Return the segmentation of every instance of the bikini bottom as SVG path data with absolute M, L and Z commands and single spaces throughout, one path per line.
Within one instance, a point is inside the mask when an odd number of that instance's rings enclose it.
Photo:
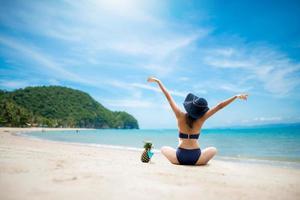
M 184 165 L 195 165 L 200 157 L 201 155 L 201 150 L 200 148 L 194 149 L 186 149 L 179 147 L 178 147 L 176 151 L 177 160 L 179 161 L 179 164 Z

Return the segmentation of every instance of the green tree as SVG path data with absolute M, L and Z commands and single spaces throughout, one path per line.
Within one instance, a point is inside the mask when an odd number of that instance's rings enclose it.
M 7 92 L 0 89 L 0 126 L 25 126 L 28 124 L 37 124 L 38 126 L 59 127 L 77 127 L 100 128 L 138 128 L 138 122 L 134 117 L 125 112 L 112 112 L 96 101 L 89 95 L 87 93 L 69 88 L 57 86 L 43 86 L 41 87 L 28 87 L 23 89 L 19 89 L 12 92 Z

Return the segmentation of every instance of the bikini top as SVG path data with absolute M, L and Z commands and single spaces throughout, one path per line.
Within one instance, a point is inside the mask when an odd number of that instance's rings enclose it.
M 195 134 L 188 134 L 179 132 L 179 138 L 190 139 L 198 139 L 200 134 L 201 133 Z

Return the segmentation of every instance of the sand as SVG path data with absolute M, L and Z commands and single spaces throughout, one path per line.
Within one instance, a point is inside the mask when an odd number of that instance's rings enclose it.
M 214 199 L 273 199 L 300 199 L 300 169 L 258 164 L 250 164 L 235 162 L 223 161 L 216 159 L 211 161 L 209 165 L 203 166 L 180 166 L 171 164 L 160 154 L 155 154 L 150 164 L 140 162 L 140 152 L 133 151 L 95 147 L 34 139 L 16 135 L 16 132 L 38 130 L 36 129 L 0 128 L 0 200 L 20 199 L 24 200 L 43 199 L 114 199 L 118 200 L 135 199 L 162 199 L 166 200 L 187 199 L 203 199 L 207 200 Z

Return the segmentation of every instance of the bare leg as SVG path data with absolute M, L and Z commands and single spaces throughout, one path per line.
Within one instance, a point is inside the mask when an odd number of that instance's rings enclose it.
M 201 151 L 201 155 L 196 164 L 197 165 L 206 165 L 209 161 L 210 160 L 216 155 L 217 151 L 218 150 L 214 147 L 208 147 Z
M 173 164 L 179 164 L 178 159 L 177 161 L 176 150 L 174 148 L 167 146 L 163 146 L 161 149 L 161 153 Z

